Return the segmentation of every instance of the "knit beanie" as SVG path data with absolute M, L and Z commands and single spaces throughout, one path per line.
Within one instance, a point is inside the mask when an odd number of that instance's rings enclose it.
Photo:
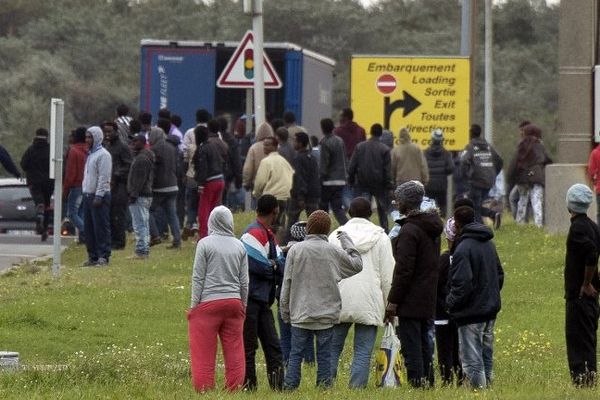
M 424 187 L 422 183 L 418 181 L 415 180 L 404 183 L 398 186 L 394 192 L 396 200 L 402 208 L 403 206 L 410 210 L 419 209 L 425 193 Z
M 456 237 L 456 229 L 455 222 L 453 216 L 446 221 L 446 223 L 444 229 L 444 233 L 447 239 L 451 241 L 454 241 Z
M 306 226 L 306 230 L 307 234 L 318 234 L 325 235 L 329 233 L 331 226 L 331 221 L 330 217 L 328 213 L 322 210 L 317 210 L 312 213 L 309 217 Z
M 300 242 L 304 240 L 307 233 L 306 231 L 307 223 L 306 221 L 301 221 L 294 223 L 290 228 L 290 234 L 292 238 L 296 241 Z
M 431 138 L 433 142 L 442 142 L 443 140 L 443 133 L 441 129 L 434 129 L 431 134 Z
M 593 198 L 593 194 L 591 190 L 587 185 L 578 183 L 570 187 L 567 192 L 566 197 L 567 206 L 569 210 L 575 213 L 582 214 L 586 214 L 589 207 L 592 202 Z

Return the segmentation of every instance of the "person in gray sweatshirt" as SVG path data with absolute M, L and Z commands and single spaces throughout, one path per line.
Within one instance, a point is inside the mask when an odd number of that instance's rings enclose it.
M 247 253 L 242 242 L 234 237 L 233 216 L 230 210 L 222 205 L 212 209 L 208 221 L 208 236 L 200 240 L 197 244 L 193 267 L 192 282 L 191 308 L 188 313 L 190 353 L 193 385 L 197 391 L 202 392 L 215 388 L 215 360 L 217 349 L 217 336 L 221 341 L 225 365 L 225 379 L 227 390 L 232 391 L 239 389 L 243 386 L 245 377 L 245 357 L 243 331 L 249 284 Z
M 338 284 L 341 280 L 352 276 L 362 271 L 362 257 L 346 232 L 340 231 L 338 237 L 342 248 L 329 244 L 327 236 L 331 227 L 331 220 L 328 213 L 318 209 L 310 215 L 307 222 L 307 235 L 305 241 L 294 245 L 289 251 L 287 257 L 280 300 L 281 314 L 283 321 L 292 324 L 291 350 L 284 382 L 284 390 L 294 390 L 299 386 L 301 377 L 301 362 L 306 347 L 310 345 L 314 334 L 317 339 L 317 387 L 327 388 L 332 386 L 331 351 L 334 324 L 339 323 L 341 308 L 341 297 Z
M 85 140 L 90 150 L 86 160 L 82 185 L 85 235 L 88 259 L 82 266 L 107 266 L 111 255 L 111 238 L 110 217 L 111 195 L 110 189 L 112 169 L 112 159 L 110 154 L 102 145 L 104 135 L 102 129 L 97 126 L 92 126 L 86 131 Z

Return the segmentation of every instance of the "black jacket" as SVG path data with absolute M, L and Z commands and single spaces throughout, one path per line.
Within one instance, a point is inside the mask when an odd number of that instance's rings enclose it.
M 14 163 L 10 155 L 6 149 L 4 147 L 0 145 L 0 162 L 6 171 L 10 173 L 17 178 L 18 178 L 22 177 L 18 169 Z
M 503 166 L 503 160 L 489 143 L 482 138 L 472 138 L 470 142 L 466 147 L 461 157 L 461 162 L 462 172 L 468 181 L 470 186 L 481 189 L 491 189 L 495 183 L 496 177 L 500 172 Z
M 357 185 L 362 188 L 372 189 L 377 191 L 390 190 L 394 188 L 392 181 L 390 148 L 384 144 L 377 138 L 372 138 L 367 141 L 358 144 L 352 156 L 348 170 L 348 183 L 351 185 Z
M 49 170 L 50 148 L 48 141 L 44 139 L 37 138 L 33 140 L 33 144 L 29 146 L 23 155 L 21 161 L 21 167 L 25 174 L 28 186 L 50 186 L 53 181 L 49 177 Z
M 224 178 L 223 171 L 223 163 L 218 146 L 213 142 L 209 140 L 209 141 L 200 144 L 197 148 L 192 160 L 194 164 L 195 174 L 195 179 L 199 186 L 203 186 L 207 181 Z
M 451 255 L 449 251 L 443 252 L 440 257 L 439 268 L 439 274 L 437 286 L 436 317 L 435 315 L 435 320 L 446 320 L 451 319 L 447 311 L 446 306 L 445 300 L 448 293 L 448 277 L 450 265 Z
M 129 171 L 127 182 L 127 191 L 130 198 L 137 198 L 141 196 L 146 197 L 152 197 L 153 195 L 152 188 L 154 176 L 154 154 L 148 149 L 142 149 L 134 158 Z
M 222 139 L 228 146 L 228 168 L 227 173 L 225 177 L 226 182 L 234 182 L 236 188 L 241 188 L 242 184 L 242 164 L 238 142 L 234 136 L 230 133 L 226 132 L 222 134 Z
M 155 156 L 154 171 L 153 190 L 170 188 L 174 189 L 171 191 L 177 191 L 177 178 L 176 174 L 177 168 L 177 150 L 170 144 L 166 142 L 164 134 L 161 129 L 155 130 L 154 127 L 151 131 L 149 141 L 151 149 Z
M 389 302 L 397 305 L 397 315 L 404 318 L 427 319 L 434 318 L 436 306 L 436 293 L 439 270 L 440 246 L 440 235 L 443 229 L 443 223 L 436 211 L 423 212 L 415 210 L 400 222 L 402 226 L 398 236 L 392 242 L 396 264 L 394 270 L 392 283 L 388 298 Z
M 503 285 L 504 273 L 493 240 L 493 232 L 486 226 L 480 223 L 475 222 L 466 225 L 461 231 L 458 244 L 453 254 L 449 272 L 449 293 L 446 298 L 446 305 L 452 319 L 459 325 L 484 322 L 495 318 L 501 307 L 500 291 Z
M 176 169 L 175 173 L 178 181 L 178 186 L 183 183 L 183 180 L 185 176 L 185 172 L 188 170 L 185 167 L 185 163 L 183 159 L 183 153 L 179 150 L 179 146 L 181 142 L 181 140 L 178 136 L 174 135 L 168 135 L 166 139 L 165 139 L 167 143 L 171 145 L 175 149 L 176 153 Z
M 585 214 L 578 214 L 571 218 L 571 225 L 567 236 L 565 262 L 564 277 L 565 299 L 570 300 L 578 298 L 581 287 L 583 283 L 586 266 L 593 266 L 597 265 L 600 249 L 600 231 L 597 225 Z M 600 290 L 600 284 L 597 271 L 594 277 L 592 283 L 596 290 Z
M 319 201 L 321 194 L 321 189 L 319 179 L 319 167 L 317 161 L 309 150 L 305 150 L 296 153 L 292 165 L 294 169 L 293 182 L 291 192 L 291 198 L 301 198 L 308 201 Z
M 113 140 L 104 140 L 104 146 L 110 154 L 112 159 L 112 170 L 111 183 L 112 185 L 121 184 L 126 184 L 129 172 L 132 162 L 132 155 L 129 149 L 118 136 Z
M 453 173 L 454 169 L 454 164 L 451 153 L 443 148 L 442 143 L 432 143 L 432 145 L 426 150 L 424 154 L 427 161 L 429 172 L 429 180 L 426 186 L 426 193 L 435 192 L 447 192 L 447 176 Z
M 345 186 L 346 178 L 346 161 L 344 141 L 339 137 L 333 134 L 324 136 L 320 143 L 321 147 L 320 152 L 321 157 L 320 168 L 321 183 L 326 182 L 333 182 L 337 185 Z

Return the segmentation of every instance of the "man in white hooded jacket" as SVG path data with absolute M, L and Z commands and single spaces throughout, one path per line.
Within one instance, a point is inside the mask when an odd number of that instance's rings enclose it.
M 366 198 L 358 197 L 352 201 L 349 211 L 351 218 L 347 223 L 329 235 L 329 242 L 336 245 L 340 245 L 337 235 L 338 231 L 344 231 L 350 236 L 361 256 L 363 265 L 362 272 L 351 277 L 343 280 L 338 284 L 342 300 L 342 309 L 340 319 L 340 323 L 334 326 L 334 333 L 332 342 L 332 376 L 336 378 L 339 359 L 350 327 L 354 323 L 354 349 L 349 388 L 363 388 L 367 386 L 370 369 L 370 361 L 377 334 L 377 328 L 383 324 L 385 309 L 385 304 L 391 285 L 394 266 L 394 260 L 391 242 L 383 229 L 369 221 L 372 213 L 371 204 Z

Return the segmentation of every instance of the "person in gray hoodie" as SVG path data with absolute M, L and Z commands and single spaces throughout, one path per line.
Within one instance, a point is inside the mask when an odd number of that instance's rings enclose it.
M 338 236 L 341 248 L 329 243 L 327 238 L 331 225 L 331 220 L 328 213 L 322 210 L 317 210 L 310 215 L 307 222 L 307 235 L 305 241 L 295 245 L 288 251 L 280 300 L 281 316 L 284 321 L 292 324 L 291 350 L 284 382 L 284 390 L 294 390 L 299 386 L 301 377 L 301 362 L 306 348 L 316 335 L 317 341 L 317 386 L 325 388 L 331 387 L 332 383 L 331 355 L 334 327 L 339 321 L 341 309 L 341 297 L 338 284 L 341 280 L 352 276 L 362 271 L 362 261 L 361 256 L 347 233 L 341 230 Z
M 221 341 L 225 364 L 225 383 L 228 390 L 233 391 L 243 387 L 245 376 L 245 357 L 243 333 L 249 281 L 247 253 L 242 242 L 234 237 L 233 215 L 230 210 L 223 206 L 218 206 L 211 211 L 208 221 L 209 235 L 198 242 L 193 266 L 192 283 L 191 308 L 188 314 L 191 367 L 193 384 L 196 390 L 201 392 L 215 388 L 215 360 L 217 349 L 217 336 Z
M 82 185 L 85 235 L 88 259 L 82 266 L 107 266 L 111 255 L 111 240 L 110 217 L 111 194 L 110 189 L 112 169 L 112 159 L 110 154 L 102 145 L 104 136 L 101 127 L 93 126 L 86 131 L 85 140 L 90 150 L 85 164 Z

